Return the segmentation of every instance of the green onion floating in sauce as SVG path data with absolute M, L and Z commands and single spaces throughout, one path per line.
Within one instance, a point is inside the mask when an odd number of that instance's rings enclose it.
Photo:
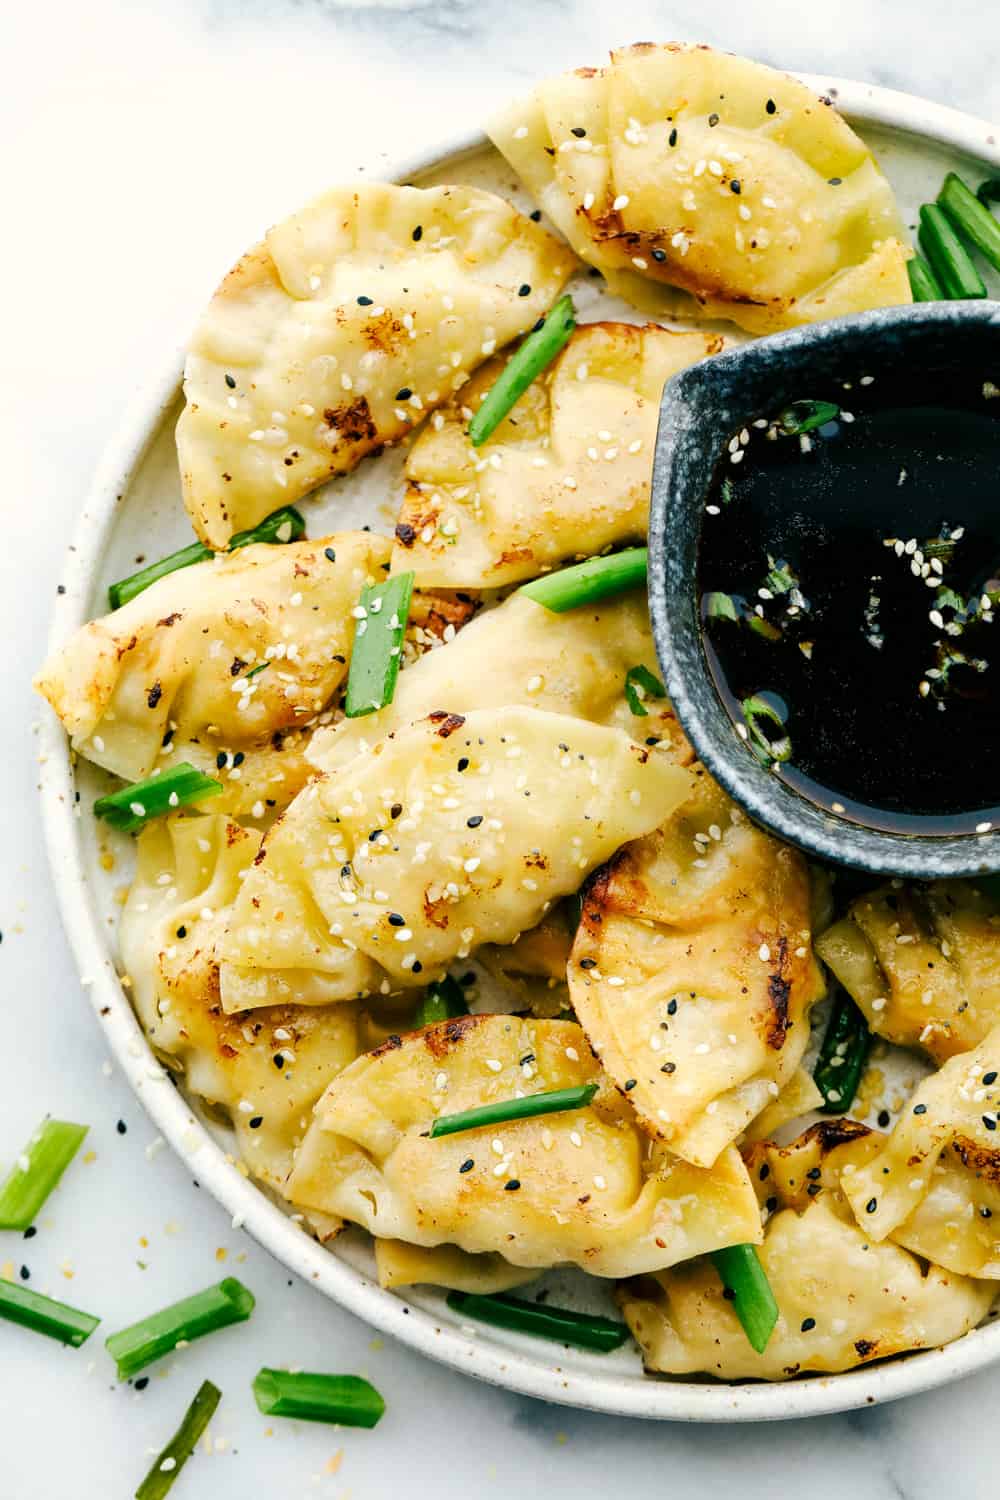
M 954 300 L 984 298 L 987 294 L 985 285 L 948 217 L 937 204 L 924 204 L 920 210 L 919 244 L 947 299 Z
M 94 812 L 119 831 L 131 832 L 143 826 L 149 819 L 167 814 L 178 807 L 193 804 L 224 791 L 219 781 L 205 775 L 189 763 L 183 761 L 158 775 L 122 788 L 97 800 L 94 804 Z
M 145 1478 L 135 1492 L 135 1500 L 164 1500 L 181 1470 L 192 1455 L 197 1444 L 221 1400 L 221 1391 L 209 1381 L 204 1381 L 189 1406 L 176 1432 L 157 1456 Z
M 907 263 L 907 270 L 914 303 L 947 300 L 942 288 L 926 260 L 920 254 L 915 254 Z
M 625 1324 L 604 1317 L 551 1306 L 534 1304 L 507 1294 L 483 1295 L 452 1291 L 447 1296 L 448 1305 L 460 1314 L 492 1325 L 543 1338 L 599 1353 L 610 1353 L 623 1345 L 631 1335 Z
M 565 346 L 575 328 L 575 314 L 571 296 L 565 295 L 556 302 L 541 324 L 524 339 L 488 392 L 469 425 L 469 436 L 474 448 L 482 446 L 541 372 Z
M 836 419 L 840 413 L 840 408 L 837 404 L 823 400 L 809 400 L 793 401 L 779 413 L 776 419 L 778 432 L 783 436 L 800 436 L 820 427 Z
M 597 1092 L 597 1084 L 587 1084 L 493 1103 L 450 1115 L 438 1116 L 431 1127 L 430 1136 L 434 1138 L 483 1127 L 501 1124 L 532 1117 L 586 1107 Z
M 985 207 L 992 202 L 1000 202 L 1000 177 L 993 177 L 985 180 L 981 183 L 976 192 L 976 196 Z
M 365 1379 L 356 1376 L 301 1372 L 292 1373 L 263 1367 L 253 1381 L 253 1392 L 258 1408 L 262 1414 L 373 1429 L 385 1412 L 385 1401 L 379 1392 Z
M 195 542 L 149 565 L 136 573 L 110 585 L 108 591 L 109 603 L 112 610 L 118 609 L 163 577 L 171 573 L 212 558 L 216 554 L 201 542 Z M 264 519 L 256 528 L 233 535 L 227 550 L 231 551 L 256 543 L 285 543 L 303 538 L 305 531 L 305 520 L 294 507 L 283 507 Z
M 47 1118 L 40 1125 L 0 1187 L 0 1230 L 24 1230 L 31 1226 L 39 1211 L 59 1182 L 64 1172 L 76 1154 L 90 1127 Z
M 823 1111 L 829 1114 L 844 1114 L 852 1105 L 868 1054 L 872 1039 L 865 1017 L 847 992 L 839 988 L 835 997 L 824 1037 L 813 1072 L 814 1080 L 824 1098 Z
M 357 622 L 345 696 L 345 713 L 348 718 L 365 717 L 392 702 L 398 676 L 414 581 L 414 572 L 405 572 L 363 589 L 356 611 Z
M 740 620 L 740 614 L 731 596 L 725 592 L 714 591 L 705 594 L 704 605 L 705 614 L 708 618 L 728 620 L 738 624 Z
M 648 549 L 643 547 L 630 549 L 587 560 L 582 563 L 540 577 L 521 587 L 520 592 L 553 612 L 562 613 L 645 584 L 647 575 Z
M 1000 224 L 956 173 L 950 171 L 936 200 L 958 232 L 971 242 L 994 268 L 1000 270 Z
M 657 699 L 665 699 L 666 693 L 664 685 L 650 670 L 640 664 L 630 668 L 625 676 L 624 694 L 632 715 L 644 717 L 649 715 L 644 703 L 644 697 L 648 696 Z
M 0 1279 L 0 1318 L 17 1324 L 73 1347 L 80 1347 L 89 1337 L 101 1320 L 97 1317 L 30 1290 L 18 1283 Z
M 739 1244 L 715 1251 L 709 1256 L 726 1290 L 732 1293 L 733 1307 L 751 1345 L 759 1355 L 765 1350 L 778 1319 L 779 1311 L 772 1289 L 760 1261 L 756 1248 L 748 1244 Z
M 784 762 L 790 759 L 792 752 L 791 740 L 785 732 L 778 738 L 770 739 L 758 723 L 763 718 L 784 731 L 784 721 L 775 707 L 760 695 L 754 695 L 742 700 L 741 707 L 747 730 L 751 747 L 758 756 L 769 762 Z
M 187 1343 L 232 1324 L 248 1320 L 255 1305 L 254 1295 L 238 1279 L 230 1278 L 169 1306 L 108 1337 L 104 1344 L 117 1364 L 119 1380 L 127 1380 L 151 1363 L 176 1349 L 179 1343 Z
M 420 1029 L 429 1025 L 468 1014 L 468 1008 L 461 985 L 449 974 L 442 979 L 430 984 L 415 1013 L 413 1023 L 414 1029 Z

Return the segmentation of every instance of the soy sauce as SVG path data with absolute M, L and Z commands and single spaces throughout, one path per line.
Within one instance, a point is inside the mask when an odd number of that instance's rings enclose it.
M 982 378 L 928 383 L 919 370 L 886 390 L 867 377 L 812 392 L 782 414 L 765 415 L 730 437 L 717 468 L 702 524 L 698 575 L 706 656 L 720 697 L 751 752 L 800 794 L 850 820 L 907 833 L 982 832 L 1000 820 L 1000 389 Z

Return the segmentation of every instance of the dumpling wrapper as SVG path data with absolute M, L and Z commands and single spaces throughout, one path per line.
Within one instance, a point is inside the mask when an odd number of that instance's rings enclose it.
M 425 984 L 484 943 L 506 944 L 538 922 L 552 903 L 571 893 L 619 845 L 656 825 L 689 792 L 690 774 L 620 731 L 536 709 L 513 707 L 460 714 L 442 712 L 386 738 L 331 777 L 320 776 L 306 787 L 267 836 L 253 870 L 244 882 L 220 946 L 223 1001 L 228 1010 L 275 1001 L 290 970 L 304 1000 L 310 972 L 317 976 L 316 1000 L 346 999 Z
M 897 1045 L 920 1047 L 939 1063 L 978 1044 L 1000 1021 L 1000 913 L 995 900 L 975 885 L 959 881 L 942 881 L 919 887 L 881 887 L 854 900 L 844 918 L 827 929 L 817 940 L 816 950 L 862 1010 L 872 1031 Z
M 543 82 L 530 97 L 509 107 L 487 127 L 491 138 L 577 253 L 604 273 L 613 289 L 646 308 L 674 315 L 690 310 L 728 319 L 757 334 L 870 308 L 911 302 L 901 224 L 891 189 L 867 147 L 830 104 L 791 77 L 754 62 L 701 46 L 643 44 L 613 52 L 609 68 L 580 70 Z
M 574 937 L 579 908 L 577 900 L 573 898 L 554 906 L 538 924 L 508 945 L 485 945 L 477 951 L 477 960 L 488 973 L 516 997 L 518 1009 L 526 1008 L 537 1018 L 553 1018 L 572 1009 L 565 975 Z
M 285 806 L 312 773 L 304 755 L 309 729 L 346 679 L 355 630 L 351 612 L 365 583 L 383 580 L 389 555 L 387 540 L 365 532 L 348 532 L 314 541 L 252 545 L 165 576 L 120 609 L 87 624 L 47 660 L 35 682 L 63 722 L 76 753 L 128 781 L 142 780 L 158 767 L 189 761 L 224 783 L 225 793 L 213 800 L 212 809 L 248 815 L 258 801 Z
M 194 332 L 184 374 L 185 407 L 176 430 L 185 506 L 201 539 L 218 550 L 245 529 L 408 433 L 425 413 L 447 400 L 490 353 L 528 330 L 551 306 L 577 262 L 564 245 L 498 196 L 467 186 L 416 188 L 373 183 L 328 191 L 268 232 L 222 281 Z
M 551 369 L 532 385 L 482 448 L 473 448 L 467 436 L 468 414 L 476 411 L 504 366 L 499 358 L 485 366 L 416 441 L 406 464 L 408 487 L 396 527 L 393 572 L 413 570 L 420 586 L 497 587 L 531 578 L 567 560 L 647 536 L 649 492 L 661 394 L 667 380 L 678 371 L 722 348 L 721 338 L 610 322 L 579 326 Z
M 516 1266 L 540 1268 L 573 1263 L 603 1278 L 635 1274 L 733 1243 L 761 1241 L 760 1216 L 752 1185 L 737 1151 L 726 1152 L 711 1171 L 695 1168 L 650 1145 L 637 1128 L 630 1107 L 602 1077 L 581 1029 L 572 1022 L 468 1015 L 391 1042 L 351 1066 L 322 1097 L 289 1181 L 288 1194 L 300 1207 L 345 1217 L 379 1236 L 424 1246 L 452 1244 L 472 1254 L 497 1253 Z M 592 1083 L 601 1087 L 588 1107 L 432 1139 L 426 1135 L 435 1117 L 526 1094 Z
M 802 856 L 754 826 L 699 766 L 688 798 L 655 832 L 622 851 L 589 882 L 568 971 L 571 1001 L 609 1076 L 628 1094 L 644 1128 L 685 1159 L 706 1167 L 778 1094 L 800 1064 L 809 1040 L 809 1010 L 825 991 L 822 976 L 811 949 L 809 874 Z
M 484 1295 L 507 1291 L 537 1279 L 537 1269 L 512 1266 L 496 1253 L 470 1255 L 454 1246 L 446 1244 L 430 1247 L 412 1245 L 400 1240 L 375 1239 L 374 1250 L 379 1285 L 386 1289 L 412 1285 L 428 1284 L 469 1293 Z

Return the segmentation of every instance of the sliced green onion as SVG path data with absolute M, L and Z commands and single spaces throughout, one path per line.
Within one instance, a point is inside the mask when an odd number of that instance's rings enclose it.
M 920 210 L 919 244 L 947 299 L 955 300 L 983 298 L 987 295 L 985 285 L 946 214 L 935 204 L 924 204 Z
M 434 1138 L 477 1128 L 584 1107 L 589 1104 L 597 1091 L 597 1084 L 589 1084 L 541 1093 L 525 1097 L 501 1101 L 450 1115 L 439 1116 L 432 1124 L 430 1135 Z
M 118 609 L 163 577 L 171 573 L 212 558 L 216 554 L 201 542 L 195 542 L 149 565 L 138 572 L 110 585 L 108 591 L 109 603 L 112 610 Z M 231 539 L 227 550 L 232 551 L 247 545 L 258 543 L 285 543 L 303 538 L 305 531 L 305 520 L 294 507 L 283 507 L 270 515 L 255 528 L 236 534 Z
M 414 1015 L 414 1029 L 419 1029 L 429 1025 L 468 1014 L 468 1009 L 462 987 L 452 976 L 447 975 L 442 979 L 430 984 Z
M 748 1244 L 741 1244 L 714 1251 L 710 1257 L 725 1289 L 733 1293 L 733 1307 L 752 1347 L 759 1354 L 765 1350 L 779 1316 L 779 1309 L 769 1282 L 761 1264 L 755 1247 Z
M 74 1347 L 80 1347 L 89 1337 L 100 1322 L 99 1318 L 30 1290 L 20 1284 L 0 1279 L 0 1318 L 16 1323 L 38 1333 Z
M 458 1313 L 489 1324 L 597 1352 L 608 1353 L 622 1346 L 630 1336 L 628 1327 L 624 1324 L 601 1316 L 582 1313 L 549 1305 L 533 1304 L 507 1294 L 483 1295 L 453 1291 L 447 1295 L 447 1304 Z
M 224 787 L 219 781 L 205 775 L 187 762 L 181 762 L 159 775 L 129 785 L 94 802 L 94 812 L 119 831 L 130 832 L 142 827 L 149 819 L 167 814 L 178 807 L 195 803 L 222 792 Z
M 135 1492 L 135 1500 L 164 1500 L 179 1473 L 191 1455 L 221 1400 L 221 1391 L 209 1381 L 204 1381 L 187 1410 L 178 1429 L 158 1455 L 145 1478 Z
M 18 1158 L 0 1189 L 0 1229 L 24 1230 L 28 1228 L 72 1161 L 88 1131 L 89 1127 L 47 1118 L 42 1123 Z
M 255 678 L 273 664 L 268 660 L 256 665 L 250 670 L 244 674 L 243 681 L 249 681 Z
M 823 1112 L 830 1114 L 844 1114 L 852 1105 L 872 1040 L 867 1021 L 857 1005 L 846 991 L 839 989 L 835 997 L 823 1041 L 814 1068 L 814 1081 L 824 1097 Z
M 151 1363 L 187 1343 L 222 1328 L 248 1319 L 255 1305 L 253 1293 L 235 1278 L 226 1278 L 219 1283 L 167 1307 L 108 1337 L 104 1344 L 117 1363 L 119 1380 L 127 1380 Z
M 583 563 L 542 576 L 521 587 L 520 592 L 551 611 L 560 613 L 645 584 L 647 573 L 648 550 L 644 547 L 630 549 L 587 560 Z
M 350 718 L 366 716 L 391 703 L 398 676 L 414 581 L 414 572 L 405 572 L 362 590 L 358 608 L 366 612 L 358 618 L 348 677 L 345 701 L 345 715 Z
M 907 269 L 914 303 L 946 300 L 944 292 L 926 260 L 920 254 L 915 254 L 907 263 Z
M 708 592 L 704 598 L 703 608 L 706 617 L 713 619 L 725 619 L 739 624 L 739 613 L 731 596 L 723 592 Z
M 469 437 L 474 447 L 481 447 L 541 372 L 565 346 L 576 327 L 572 298 L 566 294 L 557 301 L 541 324 L 524 339 L 488 392 L 469 425 Z
M 778 414 L 777 423 L 779 431 L 785 436 L 798 436 L 816 429 L 837 418 L 840 413 L 840 406 L 829 401 L 805 399 L 792 402 Z
M 379 1392 L 365 1379 L 355 1376 L 300 1372 L 294 1373 L 263 1367 L 254 1379 L 253 1390 L 258 1409 L 265 1415 L 287 1417 L 356 1427 L 373 1428 L 385 1413 L 385 1401 Z
M 660 699 L 666 698 L 666 689 L 660 680 L 646 667 L 640 664 L 629 668 L 625 678 L 624 693 L 631 713 L 635 716 L 648 716 L 648 711 L 644 703 L 644 696 Z
M 983 205 L 987 205 L 991 202 L 1000 201 L 1000 177 L 993 177 L 983 181 L 977 190 L 976 196 Z
M 792 752 L 791 740 L 787 734 L 773 740 L 765 734 L 758 721 L 763 718 L 784 730 L 784 721 L 773 705 L 758 694 L 742 700 L 741 707 L 748 732 L 751 748 L 760 756 L 764 756 L 769 761 L 785 762 L 790 759 Z
M 769 568 L 765 578 L 765 586 L 773 594 L 780 596 L 791 591 L 798 586 L 799 581 L 787 562 L 783 559 L 776 562 L 769 556 Z
M 937 201 L 959 233 L 972 243 L 995 269 L 1000 270 L 1000 224 L 957 174 L 950 171 L 946 177 Z
M 783 633 L 780 627 L 751 611 L 746 617 L 746 622 L 750 630 L 769 641 L 776 641 L 783 638 Z

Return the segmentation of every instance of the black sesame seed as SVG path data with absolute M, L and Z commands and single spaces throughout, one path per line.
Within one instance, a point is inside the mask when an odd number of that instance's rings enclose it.
M 982 1121 L 983 1123 L 989 1131 L 995 1131 L 997 1127 L 997 1122 L 994 1117 L 987 1115 L 982 1115 Z
M 674 127 L 670 132 L 668 139 L 668 143 L 671 148 L 677 146 L 678 134 L 676 127 Z
M 668 1003 L 667 1008 L 667 1013 L 672 1016 L 677 1013 L 678 1003 L 676 998 L 672 998 Z
M 228 758 L 227 753 L 223 751 L 217 752 L 216 761 L 216 767 L 220 770 L 226 767 Z
M 418 960 L 415 960 L 412 966 L 412 971 L 414 974 L 418 974 L 422 972 L 423 968 L 422 962 Z
M 368 842 L 374 842 L 382 836 L 383 830 L 380 828 L 376 828 L 371 830 L 368 836 Z
M 524 283 L 519 288 L 518 295 L 523 298 L 529 296 L 531 292 L 531 288 L 530 284 Z
M 149 1380 L 149 1376 L 140 1376 L 134 1382 L 134 1389 L 139 1391 L 143 1390 L 148 1386 Z
M 924 1104 L 919 1104 L 913 1107 L 913 1115 L 921 1115 L 927 1113 L 927 1106 Z
M 821 1175 L 821 1170 L 818 1166 L 808 1170 L 805 1175 L 811 1181 L 816 1181 L 820 1179 Z
M 389 924 L 395 927 L 401 927 L 405 926 L 405 919 L 401 914 L 391 911 L 388 915 L 388 920 Z
M 986 1206 L 981 1206 L 979 1211 L 981 1218 L 988 1219 L 992 1217 L 992 1211 Z
M 332 563 L 336 563 L 336 553 L 333 547 L 326 547 L 324 550 L 325 557 Z
M 413 241 L 418 242 L 422 239 L 423 230 L 421 225 L 418 225 L 413 229 L 411 237 Z
M 468 757 L 461 757 L 457 763 L 457 771 L 461 773 L 467 769 L 470 763 Z
M 870 1214 L 874 1213 L 877 1208 L 877 1198 L 871 1197 L 866 1204 L 866 1212 Z
M 187 928 L 182 923 L 176 930 L 175 936 L 179 939 L 184 939 L 187 934 Z
M 883 1109 L 879 1113 L 877 1117 L 877 1122 L 880 1127 L 886 1128 L 890 1125 L 891 1117 L 888 1111 Z
M 483 815 L 472 815 L 467 820 L 467 826 L 471 829 L 479 828 L 483 821 Z
M 719 115 L 713 111 L 708 117 L 708 124 L 710 128 L 714 128 L 719 122 Z
M 769 98 L 766 102 L 765 107 L 767 114 L 772 115 L 776 112 L 777 107 L 773 99 Z
M 259 1115 L 251 1117 L 248 1123 L 249 1124 L 249 1128 L 254 1130 L 259 1129 L 263 1122 L 263 1117 Z
M 737 195 L 741 194 L 741 185 L 740 181 L 736 179 L 732 179 L 729 184 L 731 192 Z
M 992 1085 L 996 1080 L 998 1075 L 996 1071 L 991 1071 L 984 1074 L 982 1078 L 983 1085 Z
M 833 186 L 837 186 L 842 184 L 843 179 L 839 177 L 831 177 L 828 181 L 829 185 Z
M 596 967 L 596 960 L 589 958 L 584 958 L 580 960 L 580 966 L 582 969 L 589 970 Z
M 242 765 L 245 760 L 245 754 L 241 751 L 237 751 L 233 757 L 233 767 L 236 768 Z
M 769 1213 L 773 1213 L 776 1209 L 778 1204 L 778 1200 L 776 1196 L 770 1196 L 765 1203 L 765 1207 Z
M 574 137 L 581 138 L 585 137 L 587 133 L 585 127 L 573 127 L 571 132 Z
M 668 1075 L 676 1072 L 676 1063 L 669 1061 L 661 1065 L 660 1072 Z
M 541 210 L 535 210 L 529 215 L 530 219 L 534 222 L 540 222 L 541 216 Z
M 22 1280 L 26 1281 L 30 1279 L 30 1271 L 28 1267 L 22 1264 L 20 1268 L 20 1276 Z
M 402 805 L 398 803 L 394 803 L 390 809 L 390 818 L 393 820 L 397 819 L 402 813 L 403 809 Z
M 651 253 L 654 260 L 659 263 L 665 262 L 667 258 L 666 252 L 659 248 L 654 248 Z
M 545 320 L 544 316 L 538 319 L 533 327 L 531 331 L 535 332 L 539 331 L 542 327 Z
M 407 387 L 404 387 L 396 392 L 395 400 L 401 402 L 409 400 L 413 393 L 411 388 Z
M 468 1172 L 474 1168 L 474 1161 L 472 1158 L 468 1158 L 459 1166 L 459 1172 L 463 1174 Z
M 800 1331 L 804 1333 L 813 1330 L 816 1325 L 815 1319 L 811 1317 L 807 1317 L 802 1322 L 800 1326 Z
M 231 389 L 236 389 L 236 379 L 227 373 L 225 376 L 225 384 Z
M 637 1084 L 637 1079 L 631 1078 L 625 1081 L 624 1088 L 626 1092 L 630 1091 L 635 1088 Z
M 722 1294 L 724 1299 L 728 1301 L 734 1301 L 736 1296 L 734 1289 L 724 1285 Z
M 116 1128 L 119 1135 L 124 1135 L 127 1131 L 127 1124 L 121 1119 L 119 1119 L 116 1124 Z
M 283 1055 L 279 1053 L 274 1055 L 272 1060 L 276 1068 L 280 1070 L 284 1067 L 285 1060 Z
M 520 1180 L 514 1178 L 505 1183 L 504 1190 L 510 1192 L 519 1190 L 521 1186 Z
M 37 1233 L 37 1228 L 32 1225 L 25 1229 L 23 1237 L 25 1240 L 33 1238 Z
M 770 1168 L 769 1164 L 764 1162 L 759 1169 L 758 1176 L 760 1181 L 766 1181 L 770 1174 Z
M 365 307 L 373 305 L 373 299 L 363 295 L 357 297 L 357 302 L 359 306 Z
M 536 1061 L 536 1055 L 532 1052 L 528 1052 L 519 1058 L 519 1066 L 524 1066 Z

